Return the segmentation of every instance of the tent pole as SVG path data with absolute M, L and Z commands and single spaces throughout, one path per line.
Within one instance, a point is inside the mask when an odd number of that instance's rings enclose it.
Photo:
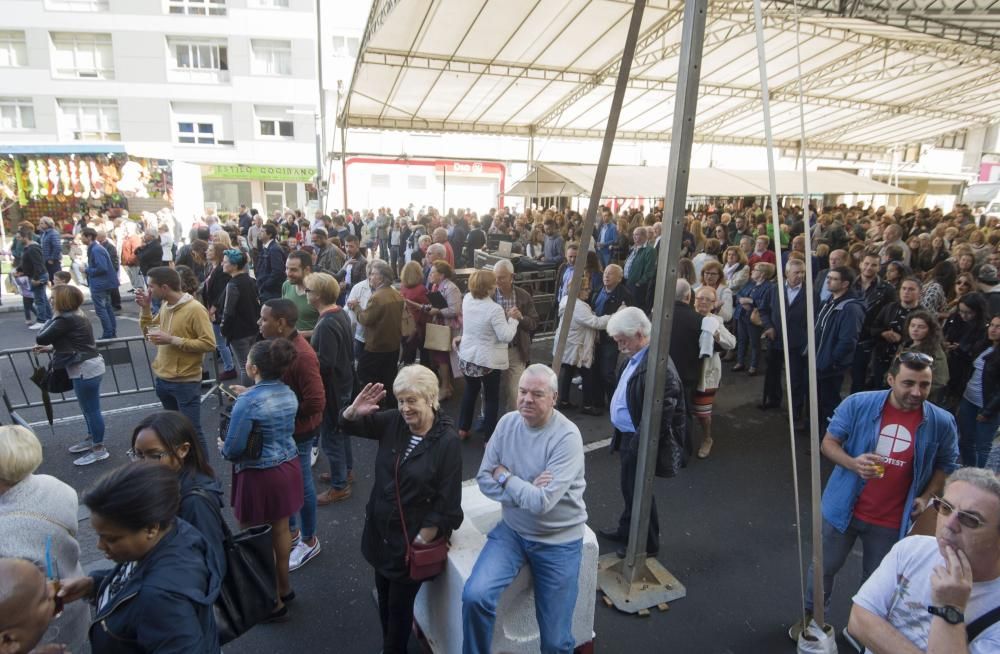
M 665 242 L 660 249 L 655 284 L 651 340 L 647 354 L 648 365 L 643 402 L 644 410 L 640 423 L 636 483 L 633 496 L 633 509 L 625 560 L 617 562 L 602 558 L 598 576 L 598 585 L 619 610 L 632 612 L 684 597 L 687 589 L 655 559 L 647 559 L 644 550 L 649 523 L 660 430 L 665 377 L 664 372 L 668 364 L 677 274 L 689 176 L 708 0 L 689 0 L 684 6 L 682 34 L 665 199 Z M 595 190 L 588 216 L 593 217 L 597 196 Z M 632 61 L 630 51 L 622 62 L 623 68 Z

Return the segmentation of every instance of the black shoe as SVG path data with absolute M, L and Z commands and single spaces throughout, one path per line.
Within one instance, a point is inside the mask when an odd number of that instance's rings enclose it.
M 598 529 L 597 532 L 601 537 L 614 542 L 625 543 L 627 542 L 627 536 L 622 536 L 617 528 L 612 528 L 608 529 Z
M 626 557 L 627 549 L 627 545 L 623 545 L 616 550 L 616 554 L 618 558 L 623 559 Z M 655 558 L 660 550 L 656 549 L 649 552 L 648 550 L 646 554 L 648 558 Z
M 560 410 L 572 409 L 576 409 L 577 405 L 567 401 L 559 401 L 556 407 Z

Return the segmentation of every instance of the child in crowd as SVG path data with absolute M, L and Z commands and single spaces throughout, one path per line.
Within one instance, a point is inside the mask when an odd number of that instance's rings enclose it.
M 55 287 L 65 285 L 69 285 L 72 280 L 72 274 L 68 271 L 61 270 L 55 272 L 53 278 L 53 286 Z

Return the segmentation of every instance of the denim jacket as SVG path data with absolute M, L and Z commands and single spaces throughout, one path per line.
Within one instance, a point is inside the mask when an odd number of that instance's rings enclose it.
M 905 537 L 911 525 L 910 510 L 913 501 L 926 487 L 935 471 L 940 470 L 948 474 L 958 468 L 957 426 L 953 416 L 926 400 L 923 404 L 923 418 L 914 437 L 913 480 L 909 489 L 900 526 L 899 539 Z M 840 441 L 845 452 L 852 457 L 875 451 L 878 441 L 883 409 L 891 391 L 858 392 L 846 398 L 836 410 L 827 431 Z M 845 532 L 851 521 L 855 504 L 866 482 L 852 472 L 838 465 L 831 474 L 822 497 L 822 514 L 839 532 Z
M 265 469 L 275 467 L 296 457 L 298 453 L 293 437 L 295 416 L 298 408 L 298 401 L 293 391 L 279 380 L 262 380 L 238 397 L 233 407 L 229 427 L 222 451 L 223 457 L 236 463 L 236 473 L 248 468 Z M 261 458 L 243 461 L 242 456 L 246 448 L 248 437 L 255 423 L 263 434 L 263 445 Z

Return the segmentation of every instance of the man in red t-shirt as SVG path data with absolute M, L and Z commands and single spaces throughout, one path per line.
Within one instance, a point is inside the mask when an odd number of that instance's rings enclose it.
M 931 357 L 918 352 L 905 352 L 894 360 L 887 376 L 889 391 L 859 392 L 846 398 L 836 410 L 822 443 L 822 453 L 836 465 L 823 494 L 823 548 L 824 602 L 829 603 L 835 576 L 844 564 L 858 538 L 863 543 L 862 582 L 875 570 L 895 543 L 906 534 L 911 523 L 927 507 L 931 496 L 942 492 L 946 476 L 957 467 L 957 431 L 953 417 L 942 409 L 926 401 L 932 382 Z M 812 569 L 808 572 L 805 602 L 807 623 L 813 608 Z M 801 621 L 792 625 L 789 634 L 796 641 L 804 625 Z

